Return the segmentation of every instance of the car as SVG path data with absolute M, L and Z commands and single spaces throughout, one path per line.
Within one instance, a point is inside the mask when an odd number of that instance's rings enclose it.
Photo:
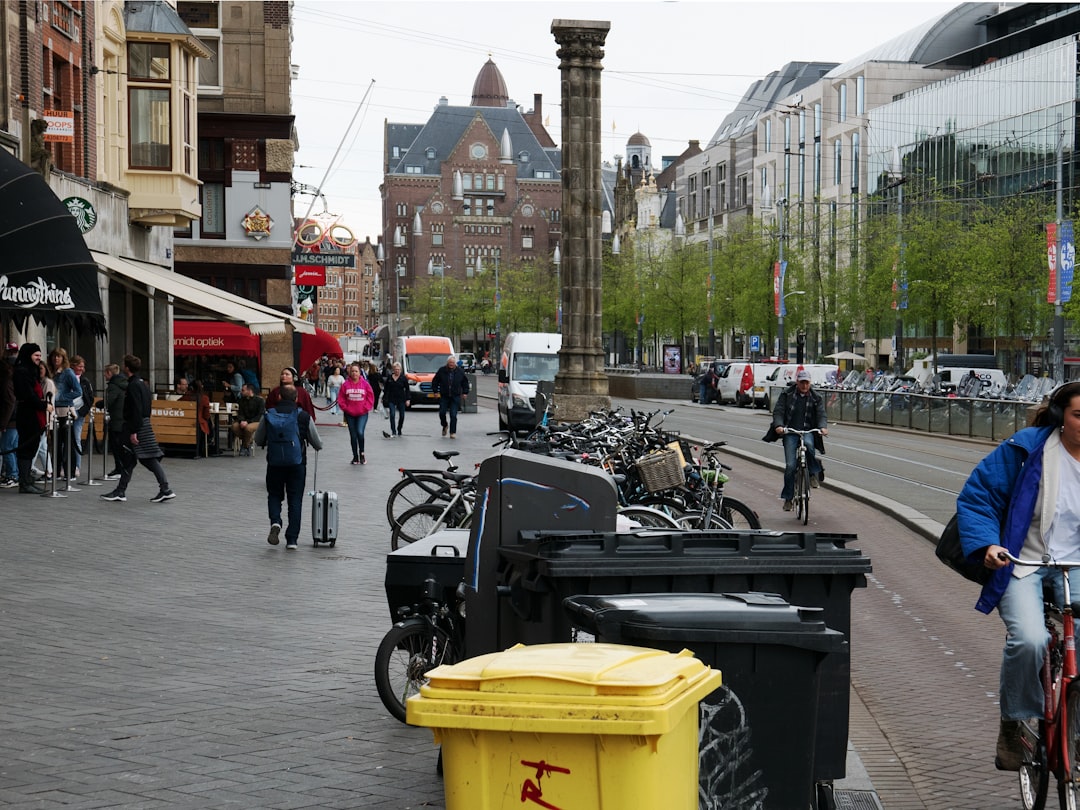
M 458 365 L 467 373 L 476 373 L 476 359 L 474 354 L 470 352 L 461 352 L 457 354 Z

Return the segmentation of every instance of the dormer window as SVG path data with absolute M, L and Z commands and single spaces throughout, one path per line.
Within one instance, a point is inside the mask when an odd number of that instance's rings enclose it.
M 425 151 L 426 158 L 429 160 L 434 160 L 436 156 L 436 151 L 434 147 L 428 147 Z
M 528 163 L 530 159 L 530 155 L 528 151 L 523 151 L 519 153 L 518 158 L 519 162 L 524 163 Z

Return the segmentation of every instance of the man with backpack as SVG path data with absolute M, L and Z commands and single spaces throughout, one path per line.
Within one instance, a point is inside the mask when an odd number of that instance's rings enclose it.
M 318 452 L 323 446 L 314 421 L 307 412 L 297 408 L 297 388 L 293 385 L 281 385 L 280 400 L 266 412 L 265 417 L 260 421 L 254 437 L 255 443 L 266 449 L 267 466 L 266 481 L 268 510 L 271 527 L 266 541 L 272 545 L 278 545 L 282 526 L 282 500 L 287 498 L 288 512 L 288 526 L 285 533 L 287 550 L 296 550 L 302 518 L 303 493 L 306 480 L 306 444 L 310 444 Z

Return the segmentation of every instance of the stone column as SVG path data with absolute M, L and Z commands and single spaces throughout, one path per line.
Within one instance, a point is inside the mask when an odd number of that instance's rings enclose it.
M 610 406 L 602 342 L 602 204 L 601 153 L 601 62 L 610 21 L 555 20 L 550 28 L 559 46 L 562 109 L 561 132 L 562 164 L 562 190 L 561 295 L 563 318 L 560 369 L 555 381 L 556 420 L 577 421 L 595 409 Z

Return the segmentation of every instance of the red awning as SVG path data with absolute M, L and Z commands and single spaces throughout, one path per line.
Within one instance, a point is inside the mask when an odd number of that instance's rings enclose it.
M 249 356 L 260 358 L 260 338 L 252 334 L 247 326 L 231 323 L 207 321 L 174 320 L 174 354 L 189 355 L 216 355 Z
M 301 339 L 301 345 L 299 363 L 299 369 L 302 373 L 325 354 L 330 358 L 343 356 L 342 350 L 338 338 L 325 330 L 316 327 L 315 334 L 302 334 Z

